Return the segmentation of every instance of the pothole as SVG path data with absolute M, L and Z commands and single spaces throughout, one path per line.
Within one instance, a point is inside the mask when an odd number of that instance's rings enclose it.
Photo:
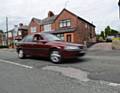
M 71 78 L 78 79 L 78 80 L 86 82 L 89 81 L 88 77 L 87 77 L 89 73 L 81 70 L 79 69 L 69 67 L 65 67 L 51 66 L 45 66 L 47 67 L 43 67 L 42 70 L 48 70 L 61 73 L 63 75 Z

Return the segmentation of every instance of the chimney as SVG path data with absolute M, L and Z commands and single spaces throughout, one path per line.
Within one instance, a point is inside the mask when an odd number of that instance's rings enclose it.
M 23 23 L 20 23 L 19 26 L 22 27 L 23 25 Z
M 48 17 L 50 17 L 54 16 L 54 13 L 51 11 L 48 12 Z

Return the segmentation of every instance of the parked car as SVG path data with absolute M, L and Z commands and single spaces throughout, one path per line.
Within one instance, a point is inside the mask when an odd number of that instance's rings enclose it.
M 116 36 L 112 35 L 110 35 L 106 37 L 106 42 L 112 42 L 112 39 Z
M 54 63 L 62 63 L 62 60 L 65 59 L 75 58 L 80 56 L 84 56 L 86 52 L 86 48 L 85 46 L 81 44 L 77 44 L 65 42 L 54 35 L 49 33 L 36 33 L 32 35 L 27 35 L 23 40 L 18 43 L 17 44 L 16 51 L 17 49 L 18 57 L 20 58 L 24 58 L 28 56 L 34 56 L 49 57 L 50 60 Z

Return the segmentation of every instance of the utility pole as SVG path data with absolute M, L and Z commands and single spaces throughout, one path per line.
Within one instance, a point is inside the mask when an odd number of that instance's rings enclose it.
M 118 1 L 119 11 L 119 19 L 120 17 L 120 0 Z
M 6 17 L 6 43 L 8 47 L 8 17 Z

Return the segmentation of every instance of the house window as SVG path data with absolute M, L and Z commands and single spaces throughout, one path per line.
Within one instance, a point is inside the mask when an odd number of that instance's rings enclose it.
M 64 40 L 64 34 L 57 34 L 57 37 L 61 38 L 60 39 Z
M 51 24 L 47 24 L 49 25 L 44 25 L 44 31 L 47 32 L 51 31 Z
M 86 22 L 85 24 L 85 28 L 88 28 L 88 26 Z
M 22 35 L 21 31 L 18 31 L 18 35 Z
M 60 25 L 59 23 L 60 28 L 65 27 L 70 27 L 71 25 L 71 21 L 67 19 L 68 20 L 64 20 L 60 21 Z
M 71 36 L 72 35 L 67 35 L 66 37 L 66 41 L 69 42 L 71 42 L 72 41 Z
M 13 31 L 13 36 L 17 36 L 17 31 Z
M 31 27 L 31 32 L 34 32 L 32 33 L 36 32 L 36 27 Z
M 12 32 L 8 32 L 8 36 L 9 38 L 12 37 Z

